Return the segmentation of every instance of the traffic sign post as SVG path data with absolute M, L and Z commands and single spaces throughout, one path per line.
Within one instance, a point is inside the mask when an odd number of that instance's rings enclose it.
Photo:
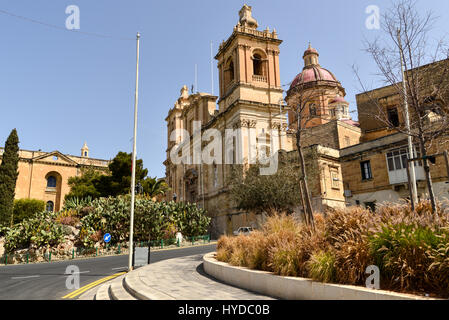
M 106 244 L 106 250 L 108 250 L 108 245 L 112 238 L 110 234 L 111 233 L 106 233 L 103 238 L 103 239 Z
M 108 233 L 106 233 L 103 238 L 103 239 L 105 243 L 109 243 L 111 240 L 111 235 Z

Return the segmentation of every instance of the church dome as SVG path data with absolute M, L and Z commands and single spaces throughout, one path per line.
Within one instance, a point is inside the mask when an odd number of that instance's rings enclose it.
M 330 104 L 338 103 L 342 103 L 349 104 L 343 97 L 339 96 L 335 97 L 337 98 L 332 99 L 329 103 Z
M 311 67 L 305 68 L 301 73 L 296 76 L 292 83 L 290 88 L 292 88 L 300 84 L 302 84 L 310 82 L 323 81 L 327 81 L 338 82 L 338 81 L 334 75 L 329 71 L 319 66 L 313 66 Z
M 290 89 L 291 89 L 301 84 L 310 83 L 319 81 L 323 81 L 334 82 L 335 84 L 339 84 L 339 82 L 335 76 L 328 70 L 320 66 L 318 60 L 319 55 L 317 50 L 311 47 L 310 43 L 308 49 L 304 53 L 303 57 L 305 65 L 302 72 L 295 77 L 291 84 Z

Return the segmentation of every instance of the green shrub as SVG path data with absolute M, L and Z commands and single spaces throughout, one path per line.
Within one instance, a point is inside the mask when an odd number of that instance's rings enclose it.
M 444 228 L 441 237 L 441 243 L 437 247 L 427 252 L 428 255 L 432 262 L 428 269 L 428 273 L 429 285 L 433 292 L 439 292 L 443 298 L 449 298 L 449 228 Z
M 206 216 L 206 212 L 195 204 L 186 203 L 164 202 L 156 202 L 147 197 L 137 197 L 135 202 L 134 219 L 134 237 L 135 241 L 144 241 L 164 239 L 170 239 L 175 237 L 176 232 L 180 232 L 186 237 L 198 236 L 206 234 L 211 219 Z M 91 246 L 95 244 L 94 240 L 106 233 L 110 233 L 112 237 L 112 243 L 117 243 L 125 241 L 129 238 L 129 232 L 131 200 L 130 195 L 95 199 L 79 210 L 79 215 L 82 217 L 80 221 L 83 232 L 80 232 L 79 241 L 85 246 Z
M 283 237 L 278 234 L 278 236 L 273 246 L 269 250 L 269 254 L 268 265 L 271 271 L 278 275 L 285 276 L 298 276 L 300 273 L 300 269 L 298 255 L 298 250 L 295 239 L 290 239 L 287 237 Z
M 384 283 L 389 288 L 402 291 L 407 290 L 415 290 L 419 288 L 425 291 L 430 289 L 429 284 L 429 280 L 427 272 L 434 261 L 429 253 L 434 252 L 448 243 L 443 230 L 436 231 L 427 226 L 421 226 L 416 223 L 410 224 L 403 223 L 395 224 L 390 223 L 382 226 L 382 231 L 374 234 L 370 237 L 370 245 L 376 265 L 380 268 Z
M 25 220 L 20 223 L 15 225 L 11 228 L 8 228 L 5 233 L 5 249 L 7 253 L 20 249 L 24 249 L 33 245 L 38 248 L 45 246 L 57 246 L 63 239 L 63 227 L 54 221 L 54 214 L 47 212 L 42 212 L 37 214 L 33 217 Z
M 72 210 L 62 211 L 56 214 L 55 220 L 56 222 L 66 226 L 70 226 L 75 227 L 80 221 L 77 211 L 70 209 Z
M 336 281 L 335 254 L 331 251 L 319 251 L 319 252 L 312 254 L 309 261 L 306 263 L 307 267 L 310 278 L 314 279 L 314 280 L 326 283 L 331 283 Z
M 36 215 L 36 214 L 45 210 L 45 202 L 40 200 L 30 199 L 19 199 L 14 201 L 13 214 L 13 224 L 19 223 L 26 219 L 31 218 Z

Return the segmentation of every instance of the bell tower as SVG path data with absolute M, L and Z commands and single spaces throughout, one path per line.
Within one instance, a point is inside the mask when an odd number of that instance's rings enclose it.
M 258 30 L 258 22 L 252 15 L 252 7 L 245 4 L 239 12 L 239 22 L 234 28 L 232 35 L 227 40 L 222 42 L 215 58 L 218 62 L 220 95 L 218 103 L 220 112 L 224 111 L 230 106 L 238 100 L 247 101 L 252 101 L 265 104 L 278 104 L 280 99 L 282 99 L 282 90 L 280 81 L 279 62 L 279 45 L 283 42 L 278 37 L 276 30 L 270 31 L 268 27 L 263 31 Z
M 81 157 L 86 158 L 90 157 L 89 156 L 89 149 L 86 142 L 85 142 L 82 148 L 81 149 Z

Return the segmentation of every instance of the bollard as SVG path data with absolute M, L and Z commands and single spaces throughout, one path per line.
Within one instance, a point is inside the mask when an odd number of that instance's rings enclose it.
M 122 253 L 121 252 L 120 247 L 120 243 L 118 246 L 118 254 Z
M 51 255 L 52 253 L 50 249 L 49 258 L 49 262 L 51 262 Z
M 98 246 L 96 249 L 96 256 L 98 256 Z
M 180 247 L 180 240 L 178 237 L 177 242 L 177 247 Z
M 74 259 L 75 250 L 73 247 L 72 252 L 72 259 Z
M 7 265 L 8 257 L 7 253 L 6 255 L 5 253 L 5 265 Z
M 29 253 L 27 253 L 26 258 L 26 262 L 28 265 L 29 261 Z

